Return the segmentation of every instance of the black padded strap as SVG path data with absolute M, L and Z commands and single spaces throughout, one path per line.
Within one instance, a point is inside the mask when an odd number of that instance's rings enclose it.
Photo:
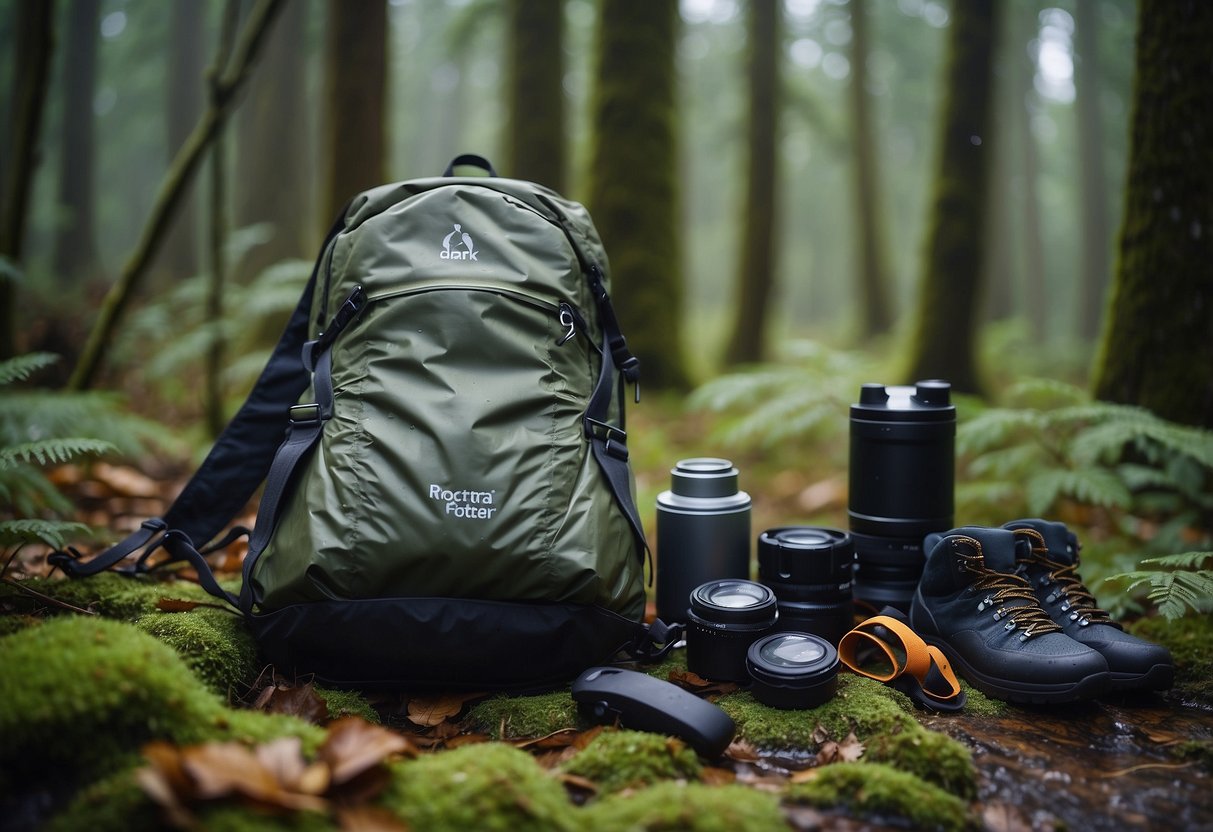
M 448 165 L 443 173 L 443 177 L 452 177 L 456 167 L 465 166 L 476 167 L 485 171 L 492 177 L 497 177 L 498 174 L 493 165 L 485 158 L 476 154 L 462 154 L 455 157 Z

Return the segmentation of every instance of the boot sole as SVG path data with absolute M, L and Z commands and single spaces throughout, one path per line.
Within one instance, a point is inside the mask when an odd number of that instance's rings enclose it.
M 1153 666 L 1149 671 L 1143 673 L 1111 673 L 1111 691 L 1156 690 L 1160 691 L 1169 689 L 1173 686 L 1175 668 L 1170 664 L 1161 664 Z
M 1006 701 L 1027 704 L 1057 704 L 1094 698 L 1111 690 L 1112 674 L 1107 671 L 1097 672 L 1070 683 L 1043 684 L 993 677 L 976 670 L 944 640 L 924 635 L 924 641 L 942 650 L 952 665 L 958 669 L 963 677 L 981 692 L 991 697 Z

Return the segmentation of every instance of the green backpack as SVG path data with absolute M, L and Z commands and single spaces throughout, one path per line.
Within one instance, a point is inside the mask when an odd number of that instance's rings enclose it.
M 638 361 L 629 352 L 609 302 L 606 254 L 586 210 L 540 185 L 498 177 L 484 158 L 461 155 L 440 176 L 378 187 L 356 196 L 331 230 L 294 316 L 251 395 L 169 511 L 88 563 L 68 551 L 51 557 L 71 575 L 93 574 L 141 551 L 125 572 L 146 572 L 153 550 L 194 564 L 206 588 L 240 608 L 267 657 L 283 672 L 309 673 L 332 685 L 523 689 L 560 683 L 643 638 L 645 537 L 636 508 L 624 426 L 623 381 L 637 382 Z M 193 544 L 219 535 L 264 479 L 265 485 L 237 597 L 218 586 L 202 556 L 248 530 L 236 530 L 206 549 Z M 455 165 L 477 165 L 491 176 L 455 178 Z

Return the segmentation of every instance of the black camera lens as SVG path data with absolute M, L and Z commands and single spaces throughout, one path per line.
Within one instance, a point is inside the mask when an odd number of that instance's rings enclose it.
M 807 709 L 816 707 L 828 701 L 836 692 L 839 661 L 836 648 L 823 638 L 810 633 L 782 632 L 766 636 L 752 644 L 747 653 L 746 667 L 753 682 L 751 692 L 758 701 L 771 707 L 783 709 Z
M 850 535 L 837 529 L 818 527 L 783 527 L 765 531 L 758 539 L 759 580 L 775 592 L 779 611 L 777 630 L 805 632 L 820 636 L 835 645 L 853 624 L 852 586 L 854 562 L 854 548 Z
M 956 410 L 950 399 L 950 386 L 946 381 L 927 380 L 910 387 L 863 384 L 858 402 L 850 408 L 849 520 L 857 557 L 853 595 L 857 601 L 877 609 L 891 605 L 906 611 L 926 559 L 920 544 L 927 533 L 952 529 L 954 506 L 954 449 Z
M 700 585 L 690 595 L 687 636 L 687 664 L 690 671 L 709 679 L 741 682 L 749 679 L 746 667 L 746 653 L 753 641 L 767 633 L 776 622 L 778 615 L 777 603 L 773 592 L 762 584 L 744 580 L 717 580 Z

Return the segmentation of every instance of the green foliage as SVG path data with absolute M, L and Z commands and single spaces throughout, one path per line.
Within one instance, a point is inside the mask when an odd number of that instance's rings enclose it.
M 917 829 L 963 830 L 971 825 L 967 813 L 967 806 L 963 800 L 913 775 L 883 763 L 836 763 L 822 767 L 816 777 L 804 783 L 793 785 L 788 791 L 788 799 L 795 802 L 807 803 L 821 808 L 840 807 L 865 815 L 894 815 L 905 818 Z
M 835 438 L 846 428 L 848 408 L 863 382 L 873 371 L 873 362 L 861 353 L 834 350 L 813 341 L 796 341 L 786 345 L 786 360 L 715 378 L 696 390 L 689 399 L 689 406 L 726 414 L 718 437 L 725 444 L 769 448 L 791 441 Z
M 200 608 L 187 612 L 171 613 L 157 612 L 144 615 L 135 622 L 137 627 L 169 645 L 182 657 L 193 672 L 208 688 L 226 698 L 230 698 L 233 687 L 250 684 L 259 669 L 256 644 L 241 618 L 225 610 Z
M 157 425 L 124 412 L 117 397 L 99 393 L 69 394 L 29 388 L 16 390 L 5 389 L 0 397 L 0 499 L 9 506 L 0 516 L 0 546 L 11 547 L 39 541 L 52 548 L 62 548 L 68 540 L 89 535 L 86 525 L 62 519 L 73 507 L 41 470 L 45 466 L 67 463 L 82 457 L 138 452 L 154 439 L 163 441 L 169 432 Z M 29 379 L 34 373 L 55 363 L 58 357 L 45 353 L 31 353 L 0 362 L 0 389 Z
M 183 280 L 171 290 L 131 316 L 117 349 L 121 353 L 140 356 L 144 375 L 156 384 L 157 393 L 172 402 L 195 401 L 202 360 L 219 341 L 225 352 L 225 367 L 222 380 L 228 396 L 243 396 L 262 369 L 290 313 L 295 309 L 313 264 L 303 260 L 286 260 L 270 266 L 246 284 L 228 283 L 224 289 L 224 313 L 220 321 L 207 321 L 207 298 L 210 276 L 206 272 Z M 227 254 L 234 261 L 263 238 L 257 236 L 258 225 L 235 233 Z
M 610 830 L 633 832 L 663 832 L 670 829 L 685 832 L 766 832 L 788 828 L 776 797 L 741 785 L 711 786 L 695 783 L 664 782 L 633 793 L 625 792 L 606 796 L 583 809 L 577 819 L 579 829 Z
M 555 731 L 579 725 L 577 706 L 568 690 L 560 690 L 531 696 L 516 696 L 500 695 L 476 704 L 469 712 L 468 723 L 475 728 L 488 734 L 495 739 L 542 737 Z
M 1010 387 L 1003 407 L 981 410 L 961 421 L 956 437 L 961 474 L 957 491 L 957 516 L 971 523 L 999 524 L 1018 516 L 1058 517 L 1079 506 L 1101 512 L 1110 533 L 1099 547 L 1106 552 L 1142 550 L 1170 553 L 1213 546 L 1213 431 L 1171 423 L 1139 407 L 1095 401 L 1082 389 L 1056 380 L 1028 380 Z M 1182 560 L 1152 560 L 1159 568 L 1126 573 L 1130 590 L 1149 585 L 1151 598 L 1168 617 L 1205 608 L 1213 596 L 1208 575 Z M 1115 611 L 1128 603 L 1127 596 L 1107 604 Z M 1200 560 L 1204 556 L 1198 552 L 1186 557 Z
M 1213 569 L 1201 568 L 1205 561 L 1213 561 L 1213 552 L 1205 551 L 1143 559 L 1142 565 L 1151 564 L 1157 567 L 1109 576 L 1107 581 L 1128 581 L 1125 592 L 1131 592 L 1141 586 L 1149 586 L 1148 598 L 1158 609 L 1160 614 L 1169 619 L 1179 618 L 1189 611 L 1199 614 L 1213 610 Z

